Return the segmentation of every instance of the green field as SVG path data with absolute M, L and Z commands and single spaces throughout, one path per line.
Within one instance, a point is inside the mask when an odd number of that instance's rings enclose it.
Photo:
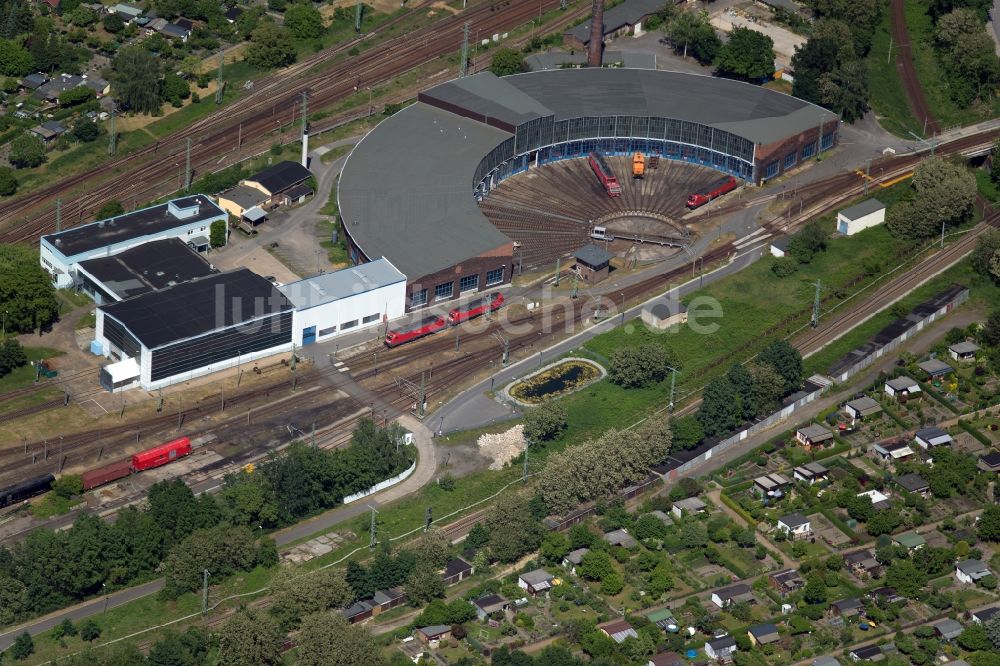
M 872 108 L 883 128 L 895 135 L 909 139 L 911 131 L 919 134 L 922 130 L 922 122 L 918 122 L 913 116 L 907 104 L 905 94 L 895 64 L 895 59 L 889 59 L 890 31 L 890 12 L 886 8 L 881 24 L 876 27 L 872 48 L 867 59 L 869 74 L 870 102 Z M 898 45 L 893 44 L 893 53 L 898 52 Z

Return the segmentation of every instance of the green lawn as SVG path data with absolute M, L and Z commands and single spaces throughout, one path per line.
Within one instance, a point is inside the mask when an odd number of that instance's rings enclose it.
M 976 169 L 975 174 L 977 182 L 978 191 L 993 203 L 1000 202 L 1000 188 L 997 184 L 993 182 L 988 171 L 981 169 Z
M 918 122 L 913 116 L 907 104 L 905 94 L 895 64 L 895 58 L 889 60 L 890 28 L 890 11 L 885 9 L 881 23 L 876 29 L 872 47 L 867 60 L 869 72 L 870 103 L 883 128 L 901 137 L 910 138 L 909 132 L 921 133 L 922 129 L 922 121 Z M 898 53 L 898 45 L 893 43 L 893 54 Z
M 29 362 L 28 364 L 16 369 L 7 375 L 0 378 L 0 393 L 11 391 L 28 385 L 35 381 L 36 374 L 36 368 L 30 363 L 37 360 L 53 358 L 64 354 L 60 350 L 43 347 L 25 347 L 24 350 Z

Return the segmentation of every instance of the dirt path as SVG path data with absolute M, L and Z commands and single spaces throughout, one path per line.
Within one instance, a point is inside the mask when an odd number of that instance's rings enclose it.
M 798 568 L 798 562 L 791 558 L 774 544 L 768 537 L 758 531 L 755 537 L 769 549 L 780 555 L 782 568 Z M 738 524 L 743 524 L 745 521 L 741 516 L 721 500 L 721 489 L 717 488 L 707 493 L 708 498 L 719 507 Z
M 941 131 L 940 124 L 930 109 L 915 70 L 911 45 L 905 18 L 905 0 L 891 0 L 890 6 L 891 16 L 891 29 L 892 39 L 898 47 L 898 54 L 896 58 L 896 67 L 905 92 L 908 106 L 916 119 L 925 123 L 925 134 L 936 135 Z

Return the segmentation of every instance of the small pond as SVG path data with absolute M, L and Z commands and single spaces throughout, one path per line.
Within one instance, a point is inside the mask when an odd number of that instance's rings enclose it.
M 580 357 L 561 360 L 509 385 L 505 391 L 509 398 L 522 405 L 536 405 L 551 399 L 574 392 L 605 376 L 605 370 L 595 362 Z

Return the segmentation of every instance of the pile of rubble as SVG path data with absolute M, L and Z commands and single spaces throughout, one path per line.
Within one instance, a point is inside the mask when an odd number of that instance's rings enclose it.
M 523 452 L 525 448 L 524 425 L 517 425 L 501 433 L 494 434 L 490 433 L 481 435 L 477 442 L 483 455 L 492 459 L 489 469 L 494 470 L 502 469 L 505 465 Z

